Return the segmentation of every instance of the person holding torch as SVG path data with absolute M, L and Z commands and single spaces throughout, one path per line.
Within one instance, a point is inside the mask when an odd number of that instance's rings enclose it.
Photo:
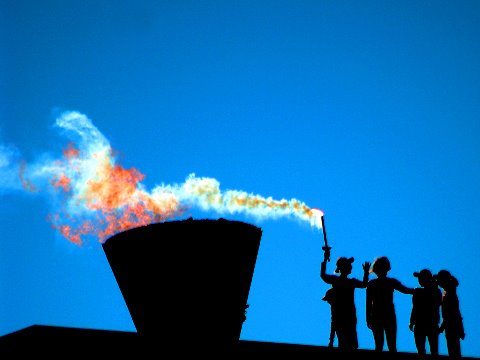
M 370 262 L 364 262 L 363 267 L 364 274 L 362 280 L 348 277 L 352 271 L 352 265 L 354 258 L 341 257 L 337 259 L 335 272 L 340 275 L 333 275 L 327 274 L 327 264 L 330 260 L 330 254 L 331 248 L 327 243 L 323 215 L 322 217 L 322 227 L 324 235 L 325 246 L 322 248 L 324 251 L 324 258 L 321 264 L 320 278 L 326 283 L 332 285 L 334 295 L 330 302 L 331 308 L 331 325 L 337 336 L 338 344 L 338 348 L 344 350 L 354 350 L 358 348 L 357 325 L 356 307 L 355 305 L 354 292 L 356 288 L 367 288 L 370 265 Z

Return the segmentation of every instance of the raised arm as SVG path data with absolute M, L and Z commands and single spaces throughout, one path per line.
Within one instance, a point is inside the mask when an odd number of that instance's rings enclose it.
M 329 284 L 333 284 L 332 283 L 336 277 L 332 275 L 327 275 L 326 272 L 326 265 L 330 257 L 330 250 L 327 248 L 328 249 L 324 250 L 324 258 L 321 264 L 320 276 L 323 281 Z
M 366 262 L 363 263 L 362 267 L 364 272 L 362 284 L 364 288 L 368 285 L 369 270 L 370 270 L 371 263 L 366 261 Z
M 354 285 L 355 288 L 366 288 L 368 284 L 369 271 L 370 267 L 371 264 L 368 262 L 364 262 L 366 263 L 362 264 L 363 269 L 364 273 L 363 276 L 362 281 L 358 280 L 359 279 L 352 278 L 351 281 Z

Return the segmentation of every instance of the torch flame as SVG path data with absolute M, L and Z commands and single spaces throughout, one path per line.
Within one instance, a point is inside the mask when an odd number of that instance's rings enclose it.
M 318 228 L 321 228 L 322 226 L 322 217 L 324 216 L 324 212 L 321 210 L 317 208 L 313 208 L 311 209 L 312 213 L 312 226 L 314 226 Z

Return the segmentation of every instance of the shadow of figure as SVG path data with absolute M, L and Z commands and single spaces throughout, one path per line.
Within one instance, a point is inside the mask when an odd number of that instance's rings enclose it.
M 405 286 L 399 280 L 386 276 L 391 269 L 390 260 L 385 256 L 377 258 L 373 263 L 371 270 L 378 277 L 375 279 L 371 279 L 368 283 L 366 291 L 366 313 L 367 327 L 372 331 L 374 339 L 376 351 L 383 351 L 385 338 L 386 339 L 388 350 L 396 353 L 397 324 L 396 313 L 394 302 L 394 292 L 397 291 L 404 294 L 413 294 L 414 289 Z
M 442 299 L 442 293 L 432 275 L 430 269 L 424 269 L 419 272 L 412 273 L 418 280 L 420 287 L 415 288 L 412 298 L 412 307 L 409 328 L 413 333 L 418 354 L 422 355 L 426 355 L 426 345 L 427 339 L 431 355 L 438 355 L 439 326 L 440 318 L 440 307 Z
M 357 288 L 365 288 L 368 282 L 370 262 L 363 263 L 364 276 L 362 281 L 355 278 L 348 278 L 352 271 L 352 265 L 354 258 L 341 257 L 337 260 L 335 272 L 340 275 L 326 275 L 326 264 L 330 256 L 330 248 L 324 250 L 324 259 L 321 264 L 320 278 L 326 283 L 332 285 L 332 292 L 328 295 L 335 295 L 330 298 L 331 314 L 331 328 L 337 336 L 338 344 L 338 349 L 349 350 L 354 350 L 358 348 L 357 325 L 357 320 L 355 303 L 354 298 L 354 290 Z
M 463 319 L 460 310 L 459 301 L 457 293 L 457 288 L 459 284 L 458 280 L 447 270 L 440 270 L 434 277 L 439 285 L 443 290 L 441 306 L 442 322 L 440 326 L 439 332 L 444 332 L 447 346 L 448 355 L 451 357 L 460 358 L 461 356 L 461 347 L 460 340 L 465 340 L 465 333 L 463 323 Z

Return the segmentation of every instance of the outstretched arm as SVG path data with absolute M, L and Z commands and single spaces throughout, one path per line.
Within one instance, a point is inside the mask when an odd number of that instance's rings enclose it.
M 394 280 L 394 289 L 404 294 L 413 294 L 414 292 L 414 288 L 411 288 L 404 285 L 399 281 L 395 279 Z

